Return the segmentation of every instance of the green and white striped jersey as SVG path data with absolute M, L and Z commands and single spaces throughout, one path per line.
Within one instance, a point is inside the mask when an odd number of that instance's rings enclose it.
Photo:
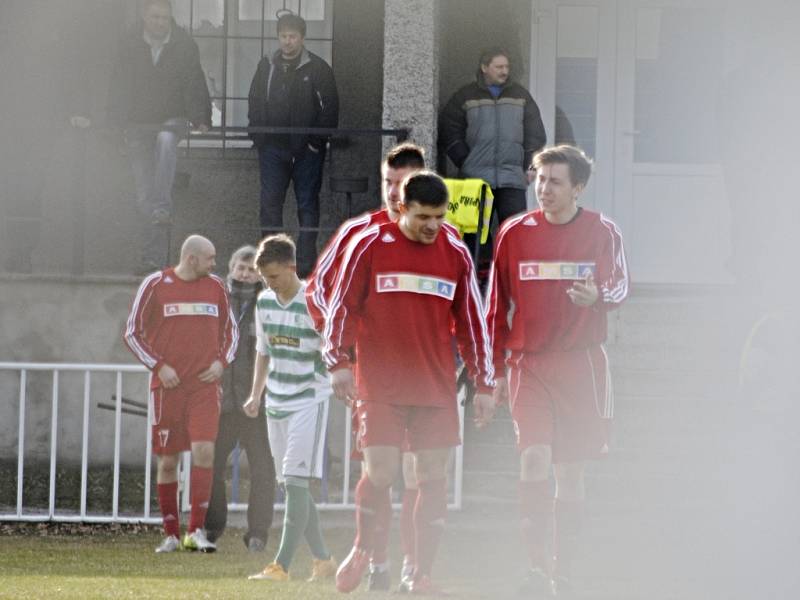
M 282 305 L 273 291 L 267 288 L 258 295 L 255 315 L 257 339 L 256 351 L 269 357 L 268 372 L 265 397 L 268 414 L 274 417 L 279 417 L 329 399 L 332 394 L 328 372 L 321 358 L 321 340 L 314 328 L 312 319 L 308 312 L 305 297 L 306 282 L 303 282 L 295 297 L 286 305 Z

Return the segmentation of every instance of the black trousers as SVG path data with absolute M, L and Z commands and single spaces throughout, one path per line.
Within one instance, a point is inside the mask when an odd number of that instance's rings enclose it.
M 527 203 L 526 190 L 514 188 L 492 188 L 494 198 L 493 205 L 491 231 L 495 230 L 508 218 L 527 210 Z M 487 282 L 488 274 L 493 253 L 493 236 L 491 232 L 485 244 L 480 245 L 478 264 L 475 265 L 481 289 L 484 290 Z M 465 234 L 463 239 L 475 259 L 475 244 L 478 234 Z M 493 224 L 496 217 L 497 225 Z
M 248 529 L 244 539 L 246 545 L 253 536 L 266 542 L 273 517 L 275 488 L 275 469 L 267 434 L 266 419 L 262 414 L 255 418 L 250 418 L 237 410 L 221 414 L 218 434 L 215 444 L 212 490 L 205 525 L 210 537 L 217 538 L 223 534 L 227 520 L 226 473 L 227 459 L 238 442 L 247 455 L 250 472 L 250 491 L 248 501 L 247 517 Z

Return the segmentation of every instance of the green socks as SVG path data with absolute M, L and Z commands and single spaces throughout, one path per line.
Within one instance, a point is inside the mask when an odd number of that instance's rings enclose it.
M 304 537 L 309 545 L 312 555 L 318 559 L 329 559 L 331 555 L 328 551 L 323 539 L 316 507 L 309 489 L 309 483 L 307 479 L 292 477 L 286 477 L 286 506 L 282 536 L 275 562 L 279 563 L 287 572 L 300 541 Z

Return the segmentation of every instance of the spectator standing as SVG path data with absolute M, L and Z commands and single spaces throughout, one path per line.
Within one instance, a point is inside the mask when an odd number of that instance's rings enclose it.
M 278 20 L 277 27 L 280 48 L 271 59 L 264 57 L 259 64 L 249 92 L 249 125 L 254 126 L 305 127 L 334 128 L 338 123 L 339 101 L 332 69 L 323 59 L 305 48 L 306 22 L 299 16 L 285 12 Z M 291 179 L 296 199 L 299 228 L 297 247 L 297 261 L 298 275 L 304 279 L 312 270 L 317 256 L 316 245 L 320 215 L 319 200 L 327 140 L 326 136 L 302 134 L 275 134 L 255 133 L 250 135 L 258 151 L 260 171 L 260 220 L 263 237 L 283 230 L 283 209 L 286 191 Z
M 190 126 L 206 133 L 211 122 L 211 104 L 205 77 L 200 64 L 198 46 L 185 30 L 177 26 L 172 16 L 169 0 L 144 0 L 141 25 L 123 39 L 112 76 L 107 118 L 111 127 L 124 129 L 135 181 L 138 208 L 147 222 L 139 270 L 142 274 L 165 267 L 168 259 L 170 226 L 172 215 L 172 190 L 177 162 L 177 145 Z M 164 125 L 164 130 L 157 130 L 157 125 Z
M 512 215 L 526 210 L 526 191 L 534 176 L 527 169 L 535 152 L 545 145 L 546 135 L 538 106 L 526 89 L 510 79 L 510 59 L 507 50 L 497 47 L 485 50 L 481 55 L 475 81 L 460 88 L 450 99 L 440 115 L 439 134 L 447 155 L 458 168 L 461 177 L 484 179 L 491 187 L 494 198 L 494 205 L 500 224 Z
M 234 360 L 225 372 L 223 378 L 223 395 L 218 436 L 215 445 L 212 491 L 205 523 L 208 539 L 214 543 L 222 534 L 227 520 L 226 474 L 227 460 L 237 443 L 247 455 L 250 487 L 247 507 L 247 530 L 244 536 L 244 543 L 251 552 L 264 551 L 272 521 L 275 489 L 275 472 L 267 434 L 266 413 L 262 405 L 256 418 L 251 418 L 244 413 L 243 406 L 249 395 L 255 354 L 256 336 L 254 319 L 257 296 L 261 288 L 255 264 L 256 248 L 248 245 L 237 249 L 230 258 L 227 282 L 232 311 L 239 327 L 241 340 Z

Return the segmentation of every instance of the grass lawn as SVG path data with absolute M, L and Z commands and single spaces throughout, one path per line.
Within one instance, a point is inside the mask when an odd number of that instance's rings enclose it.
M 84 600 L 95 598 L 153 598 L 162 599 L 235 598 L 305 599 L 344 598 L 334 590 L 333 582 L 309 584 L 304 581 L 310 573 L 310 557 L 306 546 L 299 550 L 291 569 L 293 581 L 279 584 L 261 581 L 247 581 L 246 576 L 260 570 L 274 555 L 280 532 L 273 528 L 266 554 L 249 554 L 241 541 L 241 531 L 229 529 L 219 542 L 219 552 L 207 555 L 185 552 L 157 556 L 153 551 L 162 535 L 154 529 L 110 532 L 93 530 L 91 535 L 72 534 L 30 525 L 17 529 L 6 526 L 0 532 L 0 598 L 77 598 Z M 498 594 L 497 584 L 508 586 L 507 574 L 496 570 L 513 548 L 508 548 L 508 537 L 487 535 L 486 531 L 451 527 L 445 536 L 436 568 L 436 581 L 448 590 L 453 598 L 488 598 L 509 597 L 511 589 Z M 351 514 L 335 516 L 337 527 L 325 529 L 326 538 L 334 555 L 340 558 L 346 554 L 352 541 Z M 397 553 L 398 540 L 396 530 L 392 537 L 393 585 L 397 581 L 400 559 Z M 387 594 L 367 593 L 365 583 L 350 598 L 389 598 Z

